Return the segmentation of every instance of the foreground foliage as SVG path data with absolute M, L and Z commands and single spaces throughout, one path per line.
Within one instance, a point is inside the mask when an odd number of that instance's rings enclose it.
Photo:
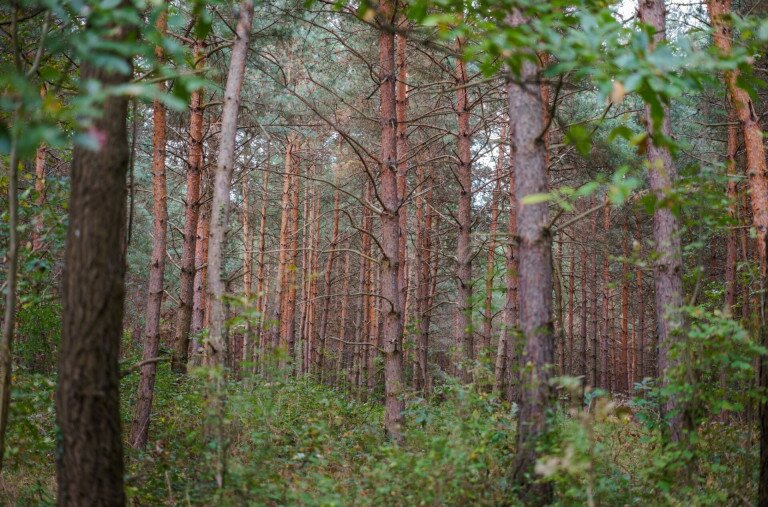
M 429 401 L 411 396 L 407 402 L 405 445 L 397 447 L 386 442 L 381 423 L 383 410 L 378 402 L 357 401 L 355 392 L 327 387 L 305 379 L 289 379 L 278 375 L 249 377 L 227 385 L 227 412 L 222 419 L 205 413 L 205 398 L 211 371 L 199 370 L 189 378 L 175 375 L 165 364 L 159 369 L 157 402 L 150 444 L 145 452 L 132 451 L 128 458 L 127 492 L 132 505 L 500 505 L 514 498 L 509 476 L 515 449 L 515 409 L 480 386 L 465 387 L 446 378 Z M 656 423 L 654 392 L 632 402 L 588 392 L 584 409 L 568 401 L 568 388 L 578 384 L 572 379 L 560 379 L 562 410 L 551 416 L 555 423 L 536 468 L 539 475 L 555 483 L 557 505 L 736 505 L 753 494 L 756 485 L 757 431 L 734 418 L 706 420 L 689 448 L 663 447 Z M 55 485 L 53 462 L 56 444 L 52 399 L 54 380 L 40 375 L 22 374 L 16 379 L 8 467 L 0 492 L 0 503 L 16 505 L 53 505 Z M 208 444 L 203 423 L 225 426 L 228 442 L 225 485 L 217 488 L 214 476 L 220 454 Z M 124 378 L 122 393 L 135 393 L 136 375 Z M 124 425 L 129 424 L 131 399 L 123 399 Z M 682 475 L 679 463 L 689 463 Z

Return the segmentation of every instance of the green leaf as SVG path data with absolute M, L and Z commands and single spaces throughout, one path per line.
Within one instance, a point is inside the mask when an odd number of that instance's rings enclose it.
M 522 198 L 520 202 L 524 205 L 529 205 L 536 204 L 548 201 L 552 199 L 552 195 L 548 193 L 537 193 L 535 194 L 530 194 Z

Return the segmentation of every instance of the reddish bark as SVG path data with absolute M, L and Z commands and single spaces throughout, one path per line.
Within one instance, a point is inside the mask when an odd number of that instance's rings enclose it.
M 168 218 L 165 158 L 166 158 L 166 109 L 159 99 L 153 101 L 153 144 L 152 170 L 153 204 L 153 239 L 149 273 L 143 357 L 145 364 L 141 369 L 137 400 L 131 429 L 130 442 L 133 448 L 144 448 L 147 444 L 154 391 L 157 361 L 149 361 L 157 357 L 160 343 L 160 319 L 164 288 L 164 274 L 166 250 L 167 222 Z M 156 22 L 156 27 L 159 33 L 164 34 L 167 27 L 167 12 L 163 10 Z M 155 55 L 160 61 L 163 57 L 163 49 L 158 46 L 155 50 Z M 159 93 L 164 93 L 166 88 L 165 82 L 157 85 Z
M 402 442 L 402 431 L 404 403 L 402 397 L 403 379 L 402 324 L 399 280 L 398 273 L 400 264 L 399 245 L 401 232 L 398 214 L 402 200 L 397 187 L 397 125 L 395 91 L 396 76 L 394 34 L 387 26 L 382 26 L 379 33 L 379 75 L 381 144 L 379 173 L 380 181 L 379 197 L 382 210 L 380 215 L 381 225 L 381 261 L 380 265 L 382 306 L 383 313 L 381 338 L 384 356 L 385 406 L 385 428 L 388 435 L 395 442 Z M 396 8 L 393 0 L 383 0 L 379 5 L 379 20 L 381 24 L 392 26 Z
M 629 311 L 628 304 L 628 286 L 629 282 L 628 277 L 628 263 L 627 259 L 629 255 L 628 244 L 628 229 L 626 221 L 623 228 L 623 253 L 624 259 L 622 264 L 621 303 L 621 345 L 619 365 L 618 371 L 619 381 L 618 389 L 622 391 L 629 391 L 628 377 L 629 373 L 629 338 L 628 323 L 629 319 L 628 315 Z
M 731 108 L 728 118 L 729 122 L 727 140 L 727 151 L 726 174 L 728 178 L 726 194 L 729 201 L 728 213 L 734 225 L 738 223 L 738 215 L 737 210 L 738 202 L 738 181 L 736 177 L 736 157 L 738 148 L 737 129 L 735 113 Z M 732 227 L 728 231 L 726 251 L 725 280 L 725 295 L 724 310 L 727 315 L 732 315 L 736 302 L 736 294 L 737 236 L 736 229 Z
M 204 119 L 203 90 L 199 89 L 192 92 L 190 100 L 189 150 L 187 160 L 184 233 L 181 261 L 181 271 L 179 275 L 179 308 L 176 321 L 174 337 L 175 341 L 171 367 L 176 372 L 185 372 L 187 365 L 193 307 L 195 272 L 196 235 L 199 215 L 200 181 L 203 159 L 203 125 Z M 205 46 L 203 40 L 195 40 L 193 56 L 196 70 L 203 70 L 205 63 Z

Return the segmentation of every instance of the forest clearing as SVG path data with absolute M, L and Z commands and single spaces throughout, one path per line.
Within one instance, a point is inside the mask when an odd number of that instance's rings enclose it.
M 0 504 L 80 506 L 219 505 L 639 505 L 768 506 L 768 172 L 763 131 L 768 123 L 768 5 L 764 1 L 446 0 L 185 0 L 11 0 L 0 5 L 0 143 L 2 336 L 0 340 Z

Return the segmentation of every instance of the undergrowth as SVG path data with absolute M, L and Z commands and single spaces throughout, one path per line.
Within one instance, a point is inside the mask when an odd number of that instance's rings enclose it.
M 514 505 L 514 492 L 508 478 L 515 447 L 514 408 L 482 389 L 461 386 L 449 380 L 437 387 L 430 401 L 410 395 L 407 401 L 405 444 L 397 447 L 386 442 L 382 427 L 383 412 L 378 402 L 357 401 L 346 389 L 335 389 L 304 379 L 253 376 L 226 384 L 226 414 L 220 418 L 207 413 L 208 374 L 202 369 L 187 377 L 175 376 L 165 364 L 159 367 L 149 446 L 141 452 L 126 447 L 126 487 L 130 505 Z M 620 404 L 596 393 L 585 409 L 563 401 L 562 410 L 552 415 L 554 429 L 545 442 L 537 473 L 555 484 L 557 505 L 737 505 L 754 494 L 757 432 L 737 421 L 710 421 L 702 426 L 692 447 L 684 450 L 663 446 L 658 431 L 644 421 L 653 409 L 649 400 Z M 55 502 L 55 433 L 52 378 L 22 373 L 16 377 L 8 453 L 0 495 L 2 505 L 49 505 Z M 218 456 L 206 427 L 220 425 L 227 436 L 226 476 L 221 488 L 214 479 Z M 124 428 L 129 428 L 137 375 L 123 379 Z

